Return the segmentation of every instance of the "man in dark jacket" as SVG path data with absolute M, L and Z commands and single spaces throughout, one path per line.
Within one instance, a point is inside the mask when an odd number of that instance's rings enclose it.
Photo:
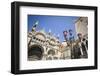
M 84 38 L 83 38 L 81 33 L 79 33 L 78 36 L 79 42 L 81 43 L 81 47 L 80 47 L 82 50 L 82 58 L 87 58 L 88 56 L 87 52 L 88 48 L 88 40 L 87 40 Z

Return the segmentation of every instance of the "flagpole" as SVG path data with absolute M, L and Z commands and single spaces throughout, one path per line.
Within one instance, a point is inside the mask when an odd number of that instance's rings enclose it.
M 31 30 L 32 31 L 30 32 L 35 31 L 35 29 L 39 23 L 37 20 L 34 25 L 33 23 L 33 25 Z M 33 36 L 32 36 L 28 44 L 28 48 L 32 40 Z

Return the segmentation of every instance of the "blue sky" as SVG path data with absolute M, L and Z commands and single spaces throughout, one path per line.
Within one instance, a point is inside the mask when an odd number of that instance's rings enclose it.
M 28 15 L 28 31 L 31 31 L 33 24 L 35 24 L 36 21 L 39 21 L 39 24 L 37 30 L 39 29 L 43 29 L 47 32 L 49 32 L 50 29 L 52 31 L 50 32 L 56 36 L 58 36 L 59 33 L 59 37 L 60 41 L 64 41 L 63 32 L 63 31 L 67 30 L 68 32 L 69 29 L 73 30 L 73 34 L 76 39 L 75 23 L 75 21 L 80 17 L 72 16 L 58 16 L 44 15 Z

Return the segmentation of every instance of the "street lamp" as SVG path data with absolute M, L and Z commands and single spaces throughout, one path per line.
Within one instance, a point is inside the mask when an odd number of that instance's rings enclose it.
M 69 38 L 71 46 L 71 57 L 73 60 L 74 56 L 73 45 L 74 39 L 73 32 L 70 28 L 69 33 Z

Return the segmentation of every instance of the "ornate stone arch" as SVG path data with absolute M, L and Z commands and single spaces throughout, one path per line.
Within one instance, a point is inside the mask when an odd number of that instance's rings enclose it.
M 48 51 L 48 55 L 51 55 L 49 54 L 54 55 L 55 55 L 55 50 L 51 49 L 49 50 Z
M 42 59 L 44 51 L 44 48 L 42 46 L 35 44 L 31 46 L 28 48 L 28 58 L 31 58 L 31 60 L 40 60 Z M 32 58 L 33 58 L 34 59 L 32 59 Z
M 44 41 L 46 40 L 46 38 L 45 34 L 41 33 L 42 32 L 37 32 L 35 35 L 35 37 L 40 39 Z

